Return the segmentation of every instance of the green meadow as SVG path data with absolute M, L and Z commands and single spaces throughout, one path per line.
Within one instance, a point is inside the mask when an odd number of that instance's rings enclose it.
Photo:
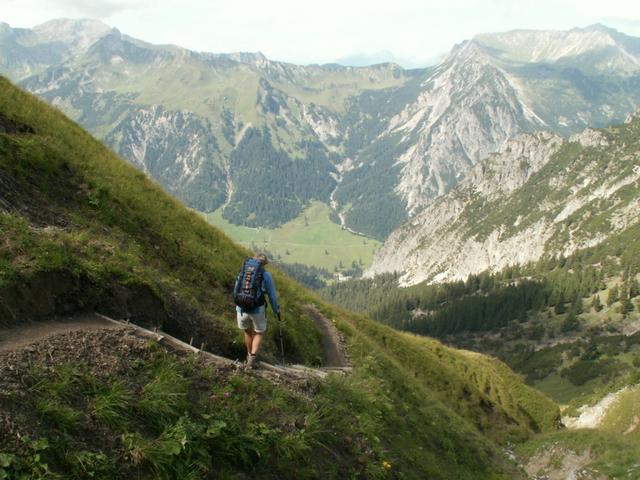
M 314 202 L 298 217 L 275 229 L 253 228 L 231 224 L 223 218 L 221 209 L 206 215 L 208 221 L 225 232 L 231 239 L 249 248 L 255 247 L 266 250 L 280 257 L 281 262 L 292 263 L 300 263 L 311 266 L 322 267 L 332 271 L 342 263 L 344 269 L 349 269 L 354 261 L 365 267 L 371 264 L 374 251 L 379 247 L 380 242 L 366 237 L 357 235 L 345 230 L 330 220 L 328 206 L 320 202 Z

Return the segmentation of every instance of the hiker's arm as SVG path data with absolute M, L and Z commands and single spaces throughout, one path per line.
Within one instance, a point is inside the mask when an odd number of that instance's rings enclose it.
M 279 312 L 279 307 L 277 295 L 273 278 L 269 272 L 265 272 L 264 278 L 265 288 L 273 311 L 276 316 Z

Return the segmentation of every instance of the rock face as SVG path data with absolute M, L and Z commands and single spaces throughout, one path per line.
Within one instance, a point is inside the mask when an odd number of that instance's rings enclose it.
M 505 148 L 510 137 L 545 129 L 567 137 L 589 126 L 600 127 L 620 122 L 640 105 L 640 40 L 598 25 L 566 32 L 519 31 L 478 36 L 455 47 L 437 67 L 408 71 L 390 63 L 359 68 L 334 65 L 299 66 L 270 60 L 260 53 L 215 54 L 195 52 L 171 45 L 155 46 L 130 37 L 97 21 L 58 20 L 30 29 L 16 29 L 0 24 L 0 71 L 58 107 L 194 208 L 207 211 L 225 205 L 224 214 L 228 220 L 253 226 L 277 225 L 297 215 L 310 199 L 329 203 L 346 228 L 383 240 L 405 220 L 415 217 L 436 198 L 454 188 L 483 157 Z M 239 184 L 245 173 L 274 180 L 251 187 L 271 206 L 264 210 L 250 200 L 246 186 Z M 291 168 L 297 177 L 292 184 L 276 190 L 286 172 L 274 175 L 274 168 Z M 251 145 L 244 139 L 250 133 Z
M 402 283 L 409 286 L 426 280 L 435 282 L 464 279 L 470 274 L 538 260 L 545 255 L 567 255 L 578 249 L 596 245 L 612 234 L 623 231 L 640 220 L 640 119 L 606 131 L 588 129 L 566 141 L 555 135 L 547 133 L 522 136 L 508 142 L 499 153 L 492 155 L 475 166 L 464 181 L 446 195 L 440 197 L 390 236 L 376 256 L 372 267 L 365 273 L 369 276 L 386 272 L 403 272 Z
M 207 121 L 187 111 L 166 111 L 163 107 L 156 105 L 130 113 L 109 133 L 105 140 L 120 156 L 127 159 L 141 170 L 157 180 L 171 193 L 200 211 L 212 211 L 221 206 L 226 197 L 225 173 L 222 164 L 220 151 Z
M 481 45 L 475 42 L 468 42 L 456 48 L 425 82 L 425 89 L 416 102 L 406 106 L 401 112 L 390 119 L 388 133 L 399 132 L 408 137 L 414 131 L 417 140 L 396 160 L 403 166 L 396 192 L 405 200 L 410 216 L 418 211 L 430 200 L 445 193 L 463 177 L 468 169 L 490 153 L 502 147 L 508 139 L 519 133 L 542 127 L 542 121 L 529 113 L 527 107 L 505 71 L 494 64 Z

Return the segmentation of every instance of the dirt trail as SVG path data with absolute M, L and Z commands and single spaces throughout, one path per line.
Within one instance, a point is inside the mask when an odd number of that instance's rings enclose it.
M 161 331 L 151 331 L 136 325 L 112 319 L 97 313 L 87 313 L 65 319 L 34 323 L 6 330 L 0 330 L 0 352 L 19 351 L 31 345 L 36 345 L 51 337 L 72 332 L 90 333 L 108 329 L 122 329 L 132 331 L 136 336 L 152 339 L 174 351 L 188 352 L 201 354 L 207 361 L 224 366 L 241 368 L 241 364 L 237 361 L 201 350 Z M 323 344 L 326 368 L 310 368 L 302 365 L 280 366 L 259 362 L 256 373 L 263 376 L 284 375 L 307 378 L 311 377 L 324 378 L 331 372 L 345 373 L 351 369 L 342 337 L 333 324 L 327 319 L 311 304 L 304 309 L 315 321 L 323 336 Z
M 97 314 L 93 313 L 86 313 L 60 320 L 43 322 L 34 322 L 15 328 L 0 330 L 0 352 L 7 351 L 17 350 L 45 339 L 50 336 L 77 331 L 90 331 L 108 328 L 118 328 L 118 326 L 106 320 Z
M 311 316 L 322 335 L 322 343 L 324 355 L 324 362 L 327 367 L 351 367 L 346 350 L 346 345 L 341 333 L 337 329 L 332 322 L 319 312 L 315 306 L 307 304 L 304 308 L 305 312 Z

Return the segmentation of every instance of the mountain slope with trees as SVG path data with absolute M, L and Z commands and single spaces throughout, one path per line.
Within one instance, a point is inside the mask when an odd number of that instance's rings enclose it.
M 546 258 L 569 255 L 577 250 L 604 242 L 610 237 L 636 227 L 640 219 L 640 118 L 636 115 L 629 117 L 626 123 L 603 130 L 588 129 L 565 140 L 549 134 L 528 135 L 511 140 L 500 152 L 479 163 L 455 189 L 435 201 L 391 236 L 375 257 L 369 275 L 386 272 L 403 272 L 402 284 L 414 284 L 424 280 L 434 281 L 459 280 L 486 270 L 498 271 L 510 265 L 520 265 Z

